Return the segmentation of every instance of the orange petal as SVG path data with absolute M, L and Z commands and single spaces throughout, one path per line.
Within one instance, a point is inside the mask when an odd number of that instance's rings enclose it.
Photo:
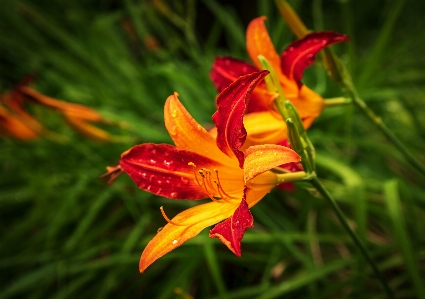
M 275 144 L 287 138 L 286 133 L 286 125 L 280 115 L 270 109 L 269 111 L 265 112 L 250 113 L 245 115 L 244 120 L 244 124 L 247 131 L 247 138 L 244 147 L 245 149 L 252 145 L 267 144 Z
M 94 140 L 100 141 L 103 142 L 111 142 L 113 139 L 111 135 L 107 132 L 103 130 L 92 125 L 86 121 L 78 117 L 76 117 L 72 114 L 65 113 L 64 115 L 66 120 L 71 127 L 72 125 L 72 127 L 83 135 Z
M 36 103 L 38 103 L 50 108 L 57 109 L 69 116 L 72 116 L 89 121 L 98 122 L 103 120 L 102 116 L 95 110 L 89 107 L 80 104 L 70 103 L 46 96 L 29 87 L 24 86 L 20 86 L 17 90 Z
M 178 247 L 188 240 L 196 236 L 205 228 L 215 224 L 231 216 L 239 205 L 240 201 L 235 200 L 228 203 L 220 203 L 212 202 L 194 207 L 186 210 L 180 213 L 171 220 L 171 221 L 175 223 L 187 225 L 188 226 L 179 226 L 169 223 L 163 227 L 149 243 L 143 252 L 140 260 L 139 267 L 140 272 L 144 272 L 146 268 L 159 258 Z
M 176 146 L 180 149 L 191 151 L 205 157 L 210 157 L 225 164 L 232 165 L 237 165 L 236 161 L 226 156 L 216 145 L 216 139 L 203 128 L 189 113 L 178 99 L 178 94 L 174 92 L 174 95 L 169 96 L 165 104 L 164 113 L 165 125 Z
M 253 146 L 249 147 L 246 151 L 246 156 L 244 166 L 244 179 L 246 183 L 251 179 L 273 168 L 287 163 L 294 162 L 299 162 L 301 158 L 299 156 L 295 151 L 284 146 L 267 144 L 268 145 L 261 145 Z
M 322 97 L 318 94 L 313 91 L 309 88 L 307 86 L 303 85 L 298 95 L 293 97 L 288 95 L 287 97 L 294 105 L 297 109 L 303 122 L 305 128 L 307 129 L 312 123 L 321 113 L 324 107 L 324 101 Z
M 0 106 L 0 133 L 8 135 L 18 139 L 26 140 L 30 140 L 35 139 L 40 137 L 40 132 L 31 128 L 23 121 L 19 118 L 15 116 L 8 113 L 7 110 Z
M 260 55 L 264 56 L 269 62 L 273 68 L 280 82 L 285 85 L 293 85 L 294 83 L 287 78 L 281 71 L 280 58 L 271 40 L 265 25 L 264 22 L 266 19 L 265 15 L 252 20 L 249 24 L 247 30 L 246 34 L 247 44 L 247 50 L 250 57 L 258 69 L 262 69 L 261 65 L 257 57 Z

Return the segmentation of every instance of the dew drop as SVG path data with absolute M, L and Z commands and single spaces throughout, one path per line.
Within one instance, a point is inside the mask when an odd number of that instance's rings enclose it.
M 178 240 L 173 240 L 172 244 L 174 245 L 177 244 Z
M 248 174 L 249 179 L 250 178 L 253 178 L 254 174 L 254 171 L 252 170 L 250 170 Z
M 181 177 L 181 181 L 185 184 L 188 184 L 189 183 L 189 179 L 188 179 L 185 177 Z
M 177 198 L 177 194 L 178 196 L 177 192 L 173 192 L 169 194 L 169 197 L 172 198 Z
M 158 184 L 162 184 L 162 180 L 158 180 L 157 182 Z
M 171 114 L 173 118 L 177 117 L 178 113 L 176 109 L 174 109 Z
M 164 164 L 167 169 L 171 171 L 175 169 L 175 165 L 174 165 L 173 161 L 164 160 Z
M 158 227 L 157 233 L 159 233 L 163 228 L 164 227 L 160 227 L 159 229 Z
M 177 131 L 176 126 L 173 126 L 169 128 L 169 133 L 174 136 L 177 135 Z
M 151 158 L 149 162 L 153 165 L 154 165 L 158 162 L 156 160 L 152 159 Z

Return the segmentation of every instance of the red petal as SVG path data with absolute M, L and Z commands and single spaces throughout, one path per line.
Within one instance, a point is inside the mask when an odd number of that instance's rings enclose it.
M 187 164 L 191 162 L 195 163 L 198 168 L 206 167 L 211 169 L 219 167 L 223 165 L 215 161 L 186 150 L 181 150 L 173 146 L 166 144 L 153 144 L 149 143 L 135 146 L 121 155 L 120 165 L 122 168 L 141 189 L 157 195 L 175 199 L 189 199 L 196 200 L 209 197 L 196 182 L 193 167 Z
M 216 57 L 213 64 L 210 76 L 216 88 L 220 92 L 227 87 L 239 77 L 245 75 L 253 73 L 258 71 L 256 68 L 244 61 L 236 59 L 229 57 Z
M 245 230 L 253 227 L 253 223 L 254 219 L 250 211 L 244 195 L 241 203 L 232 216 L 224 221 L 216 225 L 210 232 L 210 237 L 219 239 L 235 254 L 239 257 L 241 256 L 241 241 L 244 235 Z
M 302 85 L 301 81 L 304 70 L 314 62 L 315 57 L 318 52 L 327 46 L 340 42 L 349 41 L 349 36 L 329 31 L 323 31 L 321 32 L 314 32 L 307 35 L 305 37 L 290 44 L 281 55 L 281 64 L 282 72 L 289 78 L 296 81 L 299 89 Z
M 262 71 L 240 77 L 220 93 L 217 98 L 217 102 L 218 108 L 212 117 L 217 129 L 217 145 L 223 153 L 231 157 L 235 155 L 239 162 L 239 166 L 242 168 L 244 160 L 244 154 L 239 149 L 241 148 L 245 141 L 247 133 L 243 124 L 243 118 L 249 99 L 251 93 L 255 87 L 269 72 L 267 71 Z

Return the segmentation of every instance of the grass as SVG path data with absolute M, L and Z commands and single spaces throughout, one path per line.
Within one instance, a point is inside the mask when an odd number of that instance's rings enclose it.
M 54 1 L 19 1 L 5 0 L 0 11 L 0 87 L 4 93 L 27 74 L 35 74 L 37 90 L 52 97 L 93 107 L 111 120 L 127 122 L 127 128 L 103 127 L 115 134 L 129 137 L 131 141 L 120 143 L 99 143 L 78 135 L 56 114 L 39 107 L 31 111 L 51 130 L 69 138 L 66 143 L 58 143 L 48 139 L 26 142 L 3 137 L 0 142 L 0 298 L 191 298 L 334 298 L 386 298 L 377 280 L 329 206 L 308 184 L 298 183 L 294 194 L 275 190 L 251 210 L 255 219 L 255 228 L 247 231 L 243 244 L 243 258 L 237 258 L 216 239 L 209 239 L 207 231 L 157 261 L 143 274 L 138 274 L 138 261 L 145 245 L 165 222 L 158 209 L 163 204 L 170 216 L 194 204 L 188 201 L 173 201 L 140 191 L 128 177 L 123 176 L 110 186 L 98 179 L 108 165 L 117 165 L 121 153 L 135 144 L 144 142 L 171 143 L 163 124 L 163 107 L 165 99 L 176 90 L 192 115 L 205 126 L 211 126 L 216 92 L 208 76 L 214 56 L 230 55 L 246 59 L 245 28 L 250 19 L 261 14 L 268 14 L 267 25 L 277 49 L 281 51 L 293 38 L 271 1 L 253 1 L 249 8 L 217 1 L 167 1 L 171 10 L 160 10 L 150 1 L 86 1 L 78 3 Z M 406 162 L 403 157 L 354 106 L 327 108 L 308 131 L 317 152 L 317 165 L 319 177 L 338 203 L 376 261 L 396 298 L 425 298 L 425 240 L 423 235 L 425 206 L 424 177 Z M 418 159 L 425 163 L 424 99 L 425 95 L 423 16 L 424 3 L 412 0 L 384 1 L 358 0 L 317 4 L 312 1 L 290 1 L 310 28 L 333 30 L 350 34 L 353 42 L 333 48 L 350 68 L 359 94 Z M 303 82 L 326 97 L 344 96 L 342 90 L 326 76 L 326 72 L 319 61 L 307 71 Z M 160 47 L 152 49 L 145 41 L 148 36 L 155 37 Z

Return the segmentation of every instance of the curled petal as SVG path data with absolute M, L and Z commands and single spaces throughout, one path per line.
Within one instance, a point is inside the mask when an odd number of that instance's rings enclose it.
M 206 157 L 212 157 L 216 160 L 228 164 L 235 164 L 235 161 L 223 154 L 223 152 L 218 149 L 216 143 L 216 139 L 201 126 L 189 113 L 178 99 L 178 94 L 175 93 L 167 98 L 164 108 L 164 118 L 166 127 L 175 144 L 179 149 L 186 150 L 193 152 Z
M 246 151 L 246 156 L 244 166 L 244 179 L 246 183 L 251 179 L 273 168 L 287 163 L 294 162 L 299 162 L 301 159 L 299 155 L 296 152 L 289 148 L 284 146 L 267 144 L 269 145 L 261 145 L 253 146 L 249 147 Z
M 253 223 L 254 219 L 250 211 L 246 200 L 244 196 L 239 206 L 235 211 L 231 217 L 220 223 L 215 226 L 210 232 L 210 237 L 220 239 L 233 253 L 239 257 L 241 256 L 241 241 L 243 237 L 245 230 L 253 227 Z
M 239 77 L 242 76 L 253 73 L 258 71 L 255 67 L 241 60 L 229 57 L 217 57 L 214 61 L 210 75 L 213 82 L 218 91 L 220 92 L 227 87 Z
M 153 144 L 149 143 L 135 146 L 122 154 L 120 162 L 122 168 L 141 189 L 157 195 L 175 199 L 187 199 L 196 200 L 209 197 L 196 181 L 193 166 L 188 165 L 191 161 L 199 168 L 205 167 L 212 169 L 222 167 L 220 163 L 192 152 L 179 149 L 173 146 L 166 144 Z
M 320 32 L 314 32 L 307 35 L 305 37 L 290 44 L 281 55 L 281 64 L 282 72 L 290 79 L 295 81 L 300 89 L 302 85 L 301 80 L 305 69 L 313 63 L 316 55 L 319 51 L 328 46 L 337 43 L 349 40 L 349 36 L 329 31 L 324 31 Z
M 246 136 L 246 131 L 243 122 L 243 118 L 249 99 L 251 93 L 255 87 L 269 72 L 267 70 L 240 77 L 220 93 L 217 99 L 218 110 L 213 114 L 213 120 L 217 128 L 217 135 L 216 144 L 221 151 L 230 157 L 236 157 L 239 162 L 239 166 L 242 168 L 244 158 L 244 154 L 239 150 L 245 142 Z
M 147 245 L 142 254 L 139 265 L 140 272 L 144 272 L 144 270 L 156 260 L 171 251 L 183 244 L 183 243 L 199 234 L 204 228 L 215 224 L 231 216 L 237 207 L 239 202 L 235 201 L 236 202 L 224 203 L 220 203 L 212 202 L 194 207 L 186 210 L 180 213 L 171 220 L 173 223 L 182 224 L 180 225 L 176 225 L 169 223 L 163 227 L 151 241 Z

